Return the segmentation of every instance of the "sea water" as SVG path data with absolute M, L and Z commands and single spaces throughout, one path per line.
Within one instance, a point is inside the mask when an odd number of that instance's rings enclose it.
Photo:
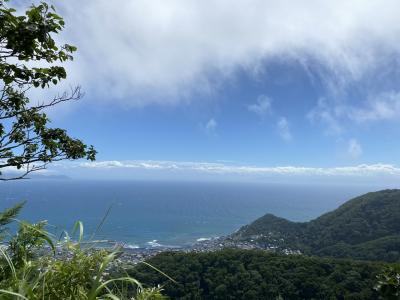
M 33 222 L 47 220 L 52 231 L 71 230 L 76 220 L 83 221 L 86 239 L 94 232 L 96 240 L 109 240 L 125 243 L 127 247 L 185 246 L 205 239 L 229 234 L 268 212 L 293 221 L 307 221 L 335 208 L 354 196 L 381 188 L 361 185 L 353 186 L 325 185 L 311 184 L 307 185 L 289 184 L 200 182 L 113 181 L 65 180 L 23 180 L 0 183 L 0 210 L 9 207 L 19 201 L 27 200 L 27 202 L 19 218 Z M 100 229 L 96 230 L 106 214 L 107 215 Z

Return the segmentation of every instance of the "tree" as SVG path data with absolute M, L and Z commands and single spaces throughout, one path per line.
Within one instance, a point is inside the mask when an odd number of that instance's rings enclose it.
M 382 299 L 386 299 L 390 300 L 399 299 L 400 297 L 400 265 L 396 264 L 386 268 L 383 273 L 378 275 L 378 284 L 375 289 L 380 293 Z
M 89 160 L 95 160 L 96 151 L 93 147 L 85 145 L 81 140 L 70 137 L 64 129 L 48 127 L 50 121 L 44 111 L 48 108 L 67 101 L 78 100 L 83 96 L 79 86 L 61 94 L 48 101 L 38 101 L 35 105 L 28 95 L 32 89 L 45 89 L 57 84 L 67 76 L 65 69 L 60 64 L 73 59 L 72 53 L 76 51 L 76 47 L 68 44 L 58 45 L 52 36 L 61 32 L 64 27 L 64 20 L 55 13 L 54 7 L 42 2 L 36 6 L 32 6 L 22 15 L 7 5 L 9 0 L 0 0 L 0 180 L 11 180 L 25 178 L 29 173 L 46 168 L 49 163 L 62 160 L 85 158 Z M 10 168 L 22 171 L 18 175 L 8 176 L 4 171 Z

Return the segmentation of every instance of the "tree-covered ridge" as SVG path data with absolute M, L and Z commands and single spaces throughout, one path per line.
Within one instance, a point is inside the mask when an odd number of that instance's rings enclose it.
M 129 271 L 130 275 L 147 284 L 161 284 L 164 288 L 164 292 L 172 299 L 297 299 L 379 299 L 377 292 L 374 288 L 378 283 L 377 277 L 382 271 L 383 263 L 361 262 L 349 260 L 309 257 L 302 255 L 280 255 L 269 251 L 251 250 L 226 249 L 221 251 L 205 253 L 162 253 L 148 261 L 151 265 L 156 267 L 175 279 L 176 283 L 170 281 L 163 275 L 145 265 L 140 265 Z
M 268 214 L 260 218 L 249 225 L 243 227 L 231 237 L 235 239 L 254 240 L 258 243 L 266 245 L 274 244 L 281 248 L 291 248 L 298 249 L 305 253 L 323 256 L 327 256 L 373 260 L 400 261 L 400 190 L 382 190 L 384 191 L 373 192 L 357 197 L 347 202 L 334 211 L 325 214 L 309 222 L 299 223 L 293 222 Z

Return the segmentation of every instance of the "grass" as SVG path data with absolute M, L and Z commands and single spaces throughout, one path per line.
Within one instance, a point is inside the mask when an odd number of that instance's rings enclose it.
M 70 236 L 66 231 L 58 240 L 46 230 L 46 222 L 40 222 L 36 224 L 32 224 L 25 222 L 19 222 L 19 228 L 0 248 L 0 299 L 31 300 L 84 300 L 107 299 L 118 300 L 133 299 L 142 300 L 146 299 L 150 300 L 167 299 L 162 295 L 160 287 L 144 287 L 140 282 L 124 274 L 124 269 L 116 270 L 115 261 L 121 253 L 119 248 L 108 250 L 82 246 L 84 228 L 82 222 L 76 222 Z M 6 225 L 15 220 L 15 216 L 19 213 L 21 207 L 17 206 L 0 215 L 0 230 L 6 233 Z

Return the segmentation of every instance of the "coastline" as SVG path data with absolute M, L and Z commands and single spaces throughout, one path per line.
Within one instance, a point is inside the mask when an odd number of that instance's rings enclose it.
M 183 252 L 187 253 L 192 252 L 198 253 L 203 252 L 211 252 L 221 250 L 225 248 L 233 248 L 250 250 L 251 249 L 270 250 L 274 250 L 273 246 L 269 248 L 262 247 L 255 243 L 244 241 L 238 241 L 234 240 L 228 236 L 220 236 L 222 237 L 208 238 L 202 238 L 198 240 L 190 245 L 176 246 L 168 246 L 159 244 L 156 239 L 146 247 L 133 246 L 129 244 L 111 240 L 104 240 L 84 241 L 80 244 L 89 249 L 104 249 L 112 251 L 118 250 L 120 254 L 116 260 L 116 265 L 123 264 L 134 265 L 163 252 Z M 61 244 L 57 246 L 57 256 L 68 257 L 68 253 L 64 252 Z
M 296 255 L 303 254 L 299 251 L 290 249 L 278 249 L 278 247 L 274 245 L 267 245 L 269 246 L 262 245 L 253 240 L 245 241 L 234 239 L 230 236 L 222 236 L 220 237 L 203 239 L 199 240 L 191 245 L 181 246 L 165 246 L 161 245 L 153 247 L 137 247 L 133 248 L 128 245 L 127 247 L 122 244 L 115 244 L 114 249 L 120 248 L 121 253 L 115 262 L 118 265 L 135 265 L 152 257 L 163 252 L 173 252 L 196 253 L 212 252 L 230 248 L 231 249 L 254 250 L 260 250 L 278 252 L 288 255 L 292 254 Z M 106 248 L 104 247 L 96 247 L 99 248 Z

